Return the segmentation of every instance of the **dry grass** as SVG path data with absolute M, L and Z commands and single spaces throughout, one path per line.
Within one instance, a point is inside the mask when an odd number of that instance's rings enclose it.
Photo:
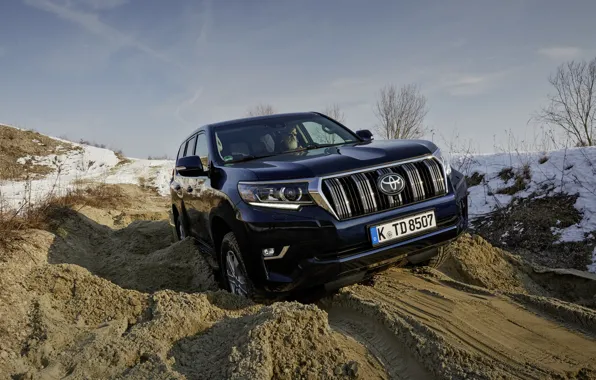
M 0 125 L 0 180 L 23 180 L 29 177 L 51 174 L 55 169 L 53 167 L 41 165 L 35 165 L 33 161 L 29 160 L 23 164 L 17 163 L 17 159 L 28 156 L 47 156 L 51 154 L 61 154 L 77 148 L 70 144 L 58 141 L 34 131 L 26 131 L 6 126 Z
M 57 196 L 50 194 L 34 204 L 24 200 L 24 205 L 19 210 L 8 209 L 0 197 L 0 248 L 6 249 L 11 247 L 21 239 L 22 232 L 28 229 L 54 230 L 62 220 L 75 210 L 88 206 L 99 208 L 117 208 L 126 206 L 130 203 L 121 188 L 117 186 L 99 183 L 86 186 L 77 186 L 73 189 L 69 189 L 64 196 Z
M 481 174 L 477 172 L 474 172 L 471 176 L 467 177 L 466 175 L 467 186 L 470 187 L 479 185 L 484 181 L 485 175 L 486 174 Z
M 531 170 L 529 164 L 524 164 L 520 169 L 516 170 L 512 168 L 506 168 L 502 169 L 498 175 L 506 184 L 512 179 L 514 179 L 514 183 L 507 187 L 497 190 L 497 194 L 502 194 L 513 195 L 517 193 L 526 189 L 528 183 L 531 179 Z
M 119 166 L 133 162 L 131 160 L 125 157 L 122 151 L 119 150 L 114 152 L 116 156 L 119 160 L 118 164 L 115 166 Z
M 514 171 L 512 167 L 506 167 L 508 168 L 504 168 L 499 172 L 498 177 L 506 183 L 515 177 Z

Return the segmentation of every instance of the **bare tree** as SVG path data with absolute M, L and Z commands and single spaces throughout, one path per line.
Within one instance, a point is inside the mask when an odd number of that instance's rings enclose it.
M 324 114 L 337 121 L 342 124 L 346 123 L 345 122 L 345 116 L 340 107 L 338 104 L 333 104 L 331 105 L 326 107 L 322 112 Z
M 408 139 L 421 137 L 424 133 L 423 121 L 428 111 L 426 101 L 426 97 L 420 93 L 419 88 L 413 84 L 409 84 L 401 87 L 398 91 L 395 85 L 390 85 L 383 87 L 379 92 L 379 96 L 374 111 L 379 123 L 377 127 L 381 135 L 388 139 Z
M 258 116 L 271 115 L 276 113 L 276 111 L 272 105 L 268 104 L 258 104 L 258 105 L 251 107 L 247 112 L 247 116 L 251 117 Z
M 541 110 L 538 115 L 538 120 L 561 129 L 571 136 L 577 146 L 591 146 L 596 145 L 594 133 L 594 124 L 596 116 L 596 57 L 589 62 L 583 61 L 579 62 L 571 61 L 559 66 L 556 73 L 548 79 L 555 90 L 553 94 L 549 94 L 549 105 Z

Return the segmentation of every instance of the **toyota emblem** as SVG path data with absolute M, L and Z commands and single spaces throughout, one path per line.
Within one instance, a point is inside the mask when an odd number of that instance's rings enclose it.
M 379 177 L 377 182 L 377 186 L 380 191 L 387 195 L 391 196 L 400 194 L 404 190 L 405 186 L 405 180 L 401 175 L 393 173 L 389 173 Z

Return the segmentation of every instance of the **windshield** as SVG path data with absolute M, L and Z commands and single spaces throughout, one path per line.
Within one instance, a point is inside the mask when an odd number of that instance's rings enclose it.
M 219 155 L 224 162 L 234 162 L 276 155 L 290 152 L 317 148 L 327 146 L 358 142 L 358 137 L 350 131 L 328 119 L 319 115 L 313 114 L 304 116 L 269 118 L 252 121 L 247 121 L 221 126 L 215 128 L 215 137 Z

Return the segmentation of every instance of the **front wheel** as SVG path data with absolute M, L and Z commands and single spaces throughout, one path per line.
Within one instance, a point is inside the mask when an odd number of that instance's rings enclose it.
M 221 255 L 223 282 L 228 291 L 237 295 L 248 298 L 252 298 L 255 294 L 254 287 L 247 273 L 245 265 L 242 257 L 240 248 L 233 232 L 230 232 L 225 235 L 221 244 Z

